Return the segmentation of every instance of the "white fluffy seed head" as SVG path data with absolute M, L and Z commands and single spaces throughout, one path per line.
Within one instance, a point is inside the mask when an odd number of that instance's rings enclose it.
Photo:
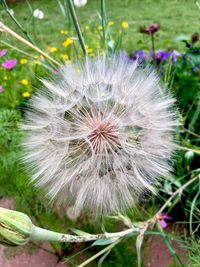
M 64 66 L 55 76 L 52 80 L 43 80 L 44 87 L 30 100 L 30 107 L 26 114 L 26 118 L 23 128 L 27 133 L 24 143 L 25 151 L 25 160 L 32 172 L 32 180 L 36 182 L 37 186 L 46 188 L 51 199 L 67 205 L 73 205 L 74 209 L 78 214 L 83 208 L 88 208 L 96 214 L 122 212 L 134 206 L 142 192 L 147 190 L 154 192 L 154 184 L 157 179 L 166 175 L 170 170 L 170 160 L 174 147 L 174 133 L 178 124 L 173 99 L 160 84 L 159 80 L 154 73 L 142 69 L 135 64 L 119 57 L 108 59 L 102 57 L 93 60 L 88 58 L 82 63 Z

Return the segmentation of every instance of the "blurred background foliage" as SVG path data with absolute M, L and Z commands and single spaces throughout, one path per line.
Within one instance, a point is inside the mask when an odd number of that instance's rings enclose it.
M 182 124 L 177 135 L 181 148 L 176 154 L 174 162 L 174 172 L 170 177 L 166 176 L 160 189 L 160 197 L 148 196 L 147 201 L 143 201 L 139 211 L 130 212 L 129 216 L 135 221 L 147 219 L 152 216 L 167 199 L 179 188 L 185 183 L 200 173 L 199 159 L 200 149 L 200 53 L 199 31 L 200 10 L 195 1 L 179 0 L 166 1 L 162 0 L 133 0 L 110 0 L 106 1 L 106 11 L 107 20 L 105 37 L 102 25 L 100 0 L 89 0 L 86 6 L 76 9 L 88 55 L 94 57 L 107 51 L 121 53 L 132 60 L 136 58 L 142 59 L 141 65 L 151 64 L 176 98 Z M 15 201 L 15 208 L 30 215 L 39 226 L 62 232 L 70 232 L 72 227 L 78 228 L 91 233 L 102 232 L 102 223 L 93 221 L 88 214 L 81 215 L 75 222 L 69 219 L 64 208 L 50 205 L 43 191 L 36 190 L 29 182 L 29 175 L 20 161 L 21 154 L 20 143 L 24 141 L 20 126 L 29 97 L 40 87 L 39 78 L 46 77 L 52 74 L 51 70 L 52 66 L 44 57 L 26 47 L 7 34 L 0 32 L 0 50 L 7 49 L 8 53 L 0 58 L 1 65 L 7 60 L 17 58 L 17 63 L 11 70 L 0 66 L 0 84 L 2 88 L 0 94 L 0 198 L 12 197 Z M 84 58 L 65 0 L 21 1 L 9 4 L 6 10 L 2 0 L 0 15 L 1 21 L 25 38 L 30 38 L 35 44 L 61 63 Z M 167 208 L 168 212 L 173 219 L 173 225 L 179 225 L 175 235 L 186 249 L 188 256 L 188 266 L 199 267 L 199 229 L 200 185 L 198 180 L 174 198 Z M 52 244 L 52 249 L 60 260 L 66 260 L 69 266 L 76 266 L 85 259 L 100 251 L 98 247 L 85 244 Z M 134 238 L 128 238 L 116 246 L 104 261 L 103 266 L 136 266 L 136 253 L 134 249 Z M 152 47 L 152 34 L 141 33 L 141 29 L 153 23 L 157 23 L 161 26 L 153 35 L 155 47 Z M 110 231 L 116 231 L 122 229 L 123 225 L 112 220 L 106 220 L 104 227 Z M 32 15 L 36 9 L 42 10 L 44 16 L 42 20 Z M 99 266 L 98 259 L 87 266 Z M 144 57 L 135 55 L 136 51 L 142 51 Z M 83 257 L 78 253 L 84 249 Z M 152 49 L 155 49 L 155 54 L 152 58 Z M 177 57 L 171 56 L 175 50 Z M 14 13 L 10 17 L 9 12 Z M 17 25 L 13 18 L 17 19 Z

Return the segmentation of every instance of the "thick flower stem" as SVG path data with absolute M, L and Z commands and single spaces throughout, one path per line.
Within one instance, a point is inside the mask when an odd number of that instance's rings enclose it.
M 33 226 L 31 234 L 30 240 L 35 241 L 44 241 L 55 242 L 53 241 L 62 242 L 71 242 L 69 243 L 76 242 L 87 242 L 101 239 L 105 239 L 112 238 L 117 240 L 118 238 L 123 237 L 133 232 L 139 232 L 139 229 L 133 228 L 129 229 L 119 232 L 114 233 L 96 234 L 88 234 L 80 236 L 73 235 L 55 232 L 48 230 L 35 226 Z
M 86 55 L 87 53 L 85 46 L 84 40 L 80 29 L 80 25 L 79 25 L 78 21 L 74 7 L 74 6 L 71 0 L 67 0 L 67 1 L 69 8 L 70 13 L 74 24 L 74 26 L 76 30 L 79 40 L 80 44 L 84 54 Z

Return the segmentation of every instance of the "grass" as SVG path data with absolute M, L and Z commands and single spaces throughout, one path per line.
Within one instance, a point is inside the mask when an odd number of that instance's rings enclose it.
M 196 6 L 195 1 L 179 0 L 142 0 L 144 1 L 136 0 L 133 1 L 129 0 L 107 0 L 106 3 L 108 18 L 114 22 L 112 29 L 115 36 L 118 32 L 122 21 L 127 21 L 129 26 L 123 39 L 123 49 L 127 50 L 130 52 L 140 49 L 144 49 L 148 50 L 150 43 L 148 36 L 140 34 L 138 30 L 141 25 L 148 25 L 154 22 L 160 23 L 161 27 L 156 39 L 156 48 L 163 49 L 168 47 L 176 49 L 183 50 L 185 44 L 175 41 L 175 37 L 184 35 L 189 36 L 194 32 L 199 31 L 199 25 L 200 11 Z M 67 18 L 62 15 L 56 0 L 45 0 L 41 1 L 38 0 L 34 1 L 29 1 L 30 5 L 29 5 L 23 1 L 9 6 L 14 10 L 16 18 L 32 33 L 32 37 L 44 48 L 49 45 L 54 46 L 60 46 L 62 41 L 62 36 L 60 36 L 60 29 L 66 29 L 68 24 Z M 94 0 L 89 0 L 87 6 L 77 9 L 78 17 L 83 29 L 85 26 L 89 26 L 92 31 L 92 36 L 86 31 L 83 33 L 87 44 L 89 35 L 93 40 L 93 42 L 98 42 L 99 37 L 97 28 L 101 23 L 99 18 L 100 6 L 100 1 Z M 39 8 L 44 11 L 45 18 L 42 20 L 37 20 L 33 23 L 31 8 L 34 9 Z M 2 20 L 12 26 L 6 13 L 1 11 Z

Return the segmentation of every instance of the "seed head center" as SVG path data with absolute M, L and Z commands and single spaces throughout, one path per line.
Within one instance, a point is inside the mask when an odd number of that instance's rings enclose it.
M 90 126 L 91 131 L 89 135 L 88 134 L 88 138 L 94 149 L 95 148 L 100 148 L 100 146 L 111 145 L 117 145 L 118 143 L 118 134 L 116 126 L 111 124 L 110 122 L 104 121 L 99 122 L 99 121 L 97 122 L 93 122 Z

